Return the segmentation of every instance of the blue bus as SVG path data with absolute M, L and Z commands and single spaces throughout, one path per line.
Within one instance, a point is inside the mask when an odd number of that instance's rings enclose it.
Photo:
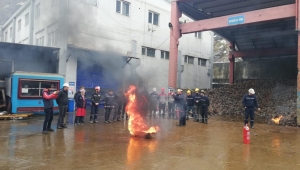
M 57 74 L 45 73 L 23 72 L 14 72 L 7 77 L 5 81 L 6 83 L 6 94 L 10 103 L 11 107 L 11 113 L 15 114 L 18 113 L 27 113 L 40 114 L 44 114 L 43 101 L 42 96 L 42 92 L 46 84 L 52 84 L 52 92 L 59 90 L 63 86 L 64 82 L 64 76 Z M 58 113 L 58 106 L 54 100 L 54 113 Z

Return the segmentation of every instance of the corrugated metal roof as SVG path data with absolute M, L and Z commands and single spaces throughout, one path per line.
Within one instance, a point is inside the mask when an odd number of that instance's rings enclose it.
M 284 19 L 259 23 L 254 24 L 242 25 L 235 27 L 230 27 L 222 29 L 214 30 L 216 33 L 222 36 L 231 42 L 235 42 L 239 50 L 249 50 L 270 48 L 297 47 L 297 33 L 295 30 L 295 18 L 290 19 Z M 183 13 L 195 20 L 200 20 L 222 16 L 245 12 L 267 8 L 279 6 L 283 5 L 294 4 L 296 0 L 201 0 L 195 1 L 191 2 L 180 2 L 179 7 Z

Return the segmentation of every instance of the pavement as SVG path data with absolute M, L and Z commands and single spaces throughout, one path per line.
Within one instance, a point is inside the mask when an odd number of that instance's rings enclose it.
M 151 126 L 158 125 L 161 130 L 150 139 L 131 136 L 127 128 L 127 121 L 104 124 L 102 112 L 98 124 L 89 124 L 88 116 L 85 117 L 85 124 L 80 126 L 73 126 L 74 117 L 73 113 L 69 113 L 66 118 L 68 128 L 61 130 L 56 130 L 46 135 L 41 133 L 43 121 L 43 117 L 35 116 L 31 118 L 23 120 L 0 121 L 0 170 L 28 170 L 54 170 L 58 169 L 63 170 L 96 170 L 100 169 L 137 170 L 202 170 L 249 170 L 279 170 L 286 169 L 293 170 L 300 169 L 300 128 L 261 124 L 255 124 L 255 128 L 251 134 L 251 143 L 248 145 L 243 144 L 243 122 L 231 122 L 210 118 L 208 124 L 202 124 L 188 120 L 186 126 L 176 127 L 177 120 L 146 118 L 147 125 Z M 53 122 L 52 128 L 56 127 L 57 116 L 55 116 Z M 256 132 L 257 136 L 253 135 Z

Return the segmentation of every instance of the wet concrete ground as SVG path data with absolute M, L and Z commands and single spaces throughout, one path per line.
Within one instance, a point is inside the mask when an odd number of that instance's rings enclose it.
M 256 124 L 254 131 L 259 136 L 251 135 L 251 145 L 244 145 L 242 142 L 242 122 L 229 122 L 210 119 L 208 125 L 196 123 L 191 120 L 187 121 L 187 126 L 183 127 L 176 127 L 177 121 L 166 119 L 147 119 L 148 125 L 160 125 L 161 131 L 155 135 L 155 139 L 149 140 L 142 138 L 131 137 L 127 129 L 127 121 L 105 124 L 101 121 L 97 124 L 91 125 L 87 123 L 81 126 L 73 127 L 73 114 L 69 114 L 67 118 L 69 124 L 67 129 L 59 130 L 47 135 L 41 134 L 41 129 L 43 121 L 43 117 L 37 117 L 27 120 L 5 121 L 0 121 L 0 170 L 16 169 L 47 170 L 49 169 L 54 170 L 58 169 L 65 170 L 81 169 L 96 170 L 100 169 L 151 170 L 177 169 L 186 170 L 200 169 L 207 170 L 249 170 L 278 170 L 286 169 L 293 170 L 300 169 L 300 128 L 286 127 L 261 124 Z M 56 125 L 57 116 L 55 116 L 53 129 Z M 99 120 L 103 120 L 101 116 Z

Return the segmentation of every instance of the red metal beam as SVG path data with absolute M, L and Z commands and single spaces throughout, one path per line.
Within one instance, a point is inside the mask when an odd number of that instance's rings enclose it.
M 171 23 L 173 27 L 170 30 L 170 49 L 169 68 L 169 72 L 168 83 L 169 87 L 176 88 L 177 86 L 177 80 L 178 56 L 178 48 L 180 35 L 179 22 L 179 18 L 180 18 L 182 14 L 180 10 L 176 1 L 173 1 L 171 4 Z
M 181 33 L 184 34 L 202 31 L 211 30 L 222 28 L 248 24 L 266 21 L 281 19 L 295 17 L 296 14 L 295 9 L 295 4 L 289 4 L 291 5 L 287 5 L 269 8 L 258 10 L 227 16 L 218 17 L 209 19 L 201 20 L 193 22 L 182 24 L 180 25 Z M 244 15 L 245 20 L 243 24 L 233 25 L 228 26 L 228 18 L 232 16 L 236 16 L 237 15 Z
M 273 57 L 278 56 L 293 55 L 297 55 L 297 47 L 291 47 L 289 48 L 283 48 L 265 49 L 256 50 L 238 51 L 231 51 L 230 54 L 234 56 L 236 58 L 256 57 Z

